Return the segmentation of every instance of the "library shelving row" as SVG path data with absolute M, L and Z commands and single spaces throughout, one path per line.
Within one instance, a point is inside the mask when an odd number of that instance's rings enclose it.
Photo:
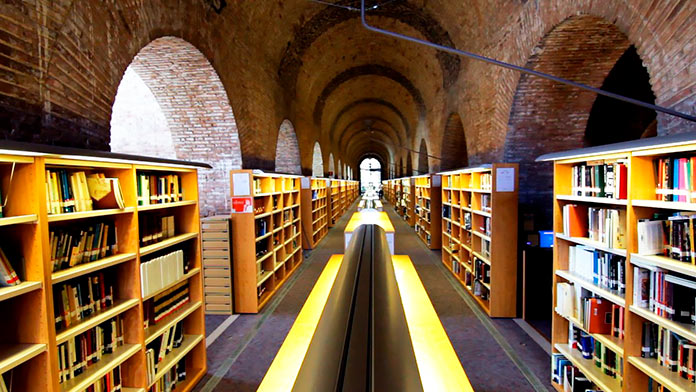
M 441 190 L 441 175 L 437 174 L 429 174 L 414 177 L 415 201 L 414 211 L 415 219 L 415 230 L 418 235 L 430 249 L 440 249 L 441 247 Z
M 230 173 L 232 201 L 232 247 L 234 278 L 234 299 L 235 311 L 241 313 L 256 313 L 266 304 L 303 261 L 301 249 L 301 223 L 305 223 L 307 218 L 302 216 L 300 187 L 302 178 L 298 176 L 263 172 L 258 170 L 235 170 Z
M 347 183 L 347 194 L 348 198 L 351 202 L 355 200 L 359 197 L 360 193 L 360 182 L 355 180 L 348 180 Z M 351 204 L 349 203 L 348 207 Z
M 399 190 L 396 209 L 399 214 L 409 226 L 415 226 L 415 215 L 414 211 L 415 207 L 414 182 L 415 182 L 413 177 L 406 177 L 398 179 L 398 185 L 397 189 Z
M 644 139 L 541 156 L 538 161 L 554 161 L 554 228 L 555 232 L 552 343 L 558 361 L 562 356 L 583 372 L 585 376 L 604 391 L 642 391 L 658 384 L 673 391 L 694 391 L 693 377 L 696 335 L 694 305 L 696 297 L 696 261 L 694 255 L 694 232 L 696 168 L 696 133 Z M 585 343 L 594 347 L 582 347 L 590 354 L 584 356 L 572 346 Z M 563 391 L 556 378 L 552 383 L 557 390 Z M 599 320 L 591 317 L 599 313 Z
M 516 317 L 517 279 L 517 269 L 518 169 L 517 164 L 494 163 L 486 165 L 442 173 L 442 261 L 486 312 L 491 317 Z
M 329 227 L 333 227 L 336 223 L 342 214 L 343 196 L 342 192 L 343 186 L 343 180 L 333 179 L 330 180 L 329 199 L 329 213 L 330 217 L 329 222 Z
M 0 287 L 0 309 L 7 317 L 0 325 L 0 378 L 15 391 L 82 391 L 96 384 L 119 383 L 123 390 L 142 391 L 157 389 L 164 379 L 177 381 L 177 390 L 190 391 L 206 371 L 205 333 L 201 265 L 197 170 L 209 165 L 92 151 L 16 143 L 2 143 L 0 147 L 0 192 L 7 201 L 0 216 L 0 254 L 3 275 L 12 269 L 19 280 L 9 284 L 6 279 Z M 155 302 L 176 299 L 178 307 L 155 307 Z M 165 263 L 171 270 L 166 274 L 155 273 L 151 268 Z M 160 358 L 150 361 L 156 347 Z
M 305 249 L 314 249 L 328 232 L 330 207 L 329 196 L 331 180 L 323 178 L 304 177 L 302 180 L 301 192 L 302 230 L 302 247 Z

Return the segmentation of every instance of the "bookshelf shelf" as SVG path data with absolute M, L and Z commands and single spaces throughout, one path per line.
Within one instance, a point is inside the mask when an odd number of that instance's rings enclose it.
M 42 283 L 33 281 L 27 281 L 14 286 L 0 288 L 0 302 L 31 292 L 42 288 Z
M 556 275 L 566 280 L 574 283 L 579 285 L 588 290 L 598 295 L 607 299 L 615 304 L 619 305 L 625 308 L 626 304 L 624 298 L 618 294 L 612 291 L 599 287 L 575 274 L 569 271 L 561 270 L 556 270 Z
M 156 382 L 192 350 L 203 340 L 203 335 L 189 335 L 185 334 L 182 345 L 179 347 L 174 349 L 166 355 L 163 361 L 158 364 L 158 370 L 154 377 L 154 379 L 149 383 L 148 388 L 152 387 Z
M 8 217 L 0 218 L 0 226 L 7 226 L 20 224 L 37 223 L 38 221 L 38 215 L 34 214 L 29 214 L 27 215 L 14 216 Z
M 155 204 L 139 206 L 137 208 L 139 212 L 146 211 L 161 210 L 159 209 L 173 208 L 187 206 L 196 205 L 198 201 L 194 200 L 188 200 L 184 201 L 174 202 Z
M 192 232 L 179 235 L 164 240 L 157 243 L 140 248 L 140 253 L 139 251 L 141 257 L 164 249 L 181 243 L 195 238 L 198 238 L 199 234 L 198 232 Z
M 0 344 L 0 375 L 30 360 L 40 354 L 46 351 L 47 347 L 46 344 Z
M 145 344 L 148 344 L 164 333 L 168 329 L 187 317 L 192 313 L 202 307 L 202 301 L 197 301 L 195 302 L 190 302 L 172 314 L 166 317 L 156 324 L 145 329 Z
M 655 266 L 696 278 L 696 266 L 689 263 L 678 261 L 664 256 L 650 255 L 640 255 L 636 253 L 631 253 L 631 262 L 638 265 Z
M 18 146 L 10 144 L 0 147 L 3 151 L 16 151 L 18 158 L 0 154 L 0 185 L 12 185 L 12 191 L 1 189 L 9 198 L 2 211 L 8 217 L 0 218 L 1 235 L 11 241 L 14 249 L 8 256 L 22 259 L 19 285 L 0 289 L 0 301 L 7 301 L 7 309 L 31 309 L 18 317 L 10 317 L 2 323 L 3 342 L 0 346 L 0 374 L 11 367 L 21 366 L 22 383 L 15 376 L 15 390 L 66 391 L 83 391 L 117 367 L 121 367 L 122 388 L 131 392 L 144 390 L 146 384 L 143 322 L 143 300 L 141 293 L 140 264 L 143 256 L 176 244 L 178 239 L 199 238 L 200 228 L 198 205 L 198 168 L 211 168 L 206 164 L 122 155 L 85 150 L 81 151 L 36 145 L 37 152 L 24 150 L 28 145 Z M 122 320 L 124 345 L 89 366 L 77 377 L 61 383 L 59 352 L 64 346 L 66 356 L 72 349 L 65 343 L 82 335 L 116 316 Z M 52 271 L 55 256 L 51 233 L 82 231 L 94 224 L 108 224 L 117 230 L 116 242 L 106 250 L 120 253 L 60 271 Z M 78 279 L 103 270 L 116 298 L 112 305 L 81 320 L 74 320 L 67 329 L 56 331 L 55 316 L 63 313 L 63 302 L 55 298 L 54 289 L 66 283 L 85 294 L 86 279 Z M 186 195 L 186 201 L 138 207 L 140 172 L 155 173 L 166 181 L 175 172 L 180 180 L 179 193 Z M 148 211 L 172 208 L 182 207 L 168 210 L 175 218 L 177 229 L 186 234 L 146 247 L 140 247 L 143 227 L 139 223 Z M 200 242 L 192 241 L 180 246 L 189 269 L 201 269 Z M 205 329 L 202 311 L 194 311 L 184 316 L 179 312 L 176 317 L 184 317 L 188 333 L 202 334 Z M 101 185 L 110 185 L 110 193 L 100 202 L 89 198 L 90 179 L 109 178 Z M 192 300 L 200 302 L 203 297 L 201 274 L 190 278 L 189 294 Z M 206 369 L 205 350 L 197 350 L 186 362 L 193 369 Z M 64 202 L 64 194 L 76 201 L 79 212 L 55 213 Z M 15 179 L 10 183 L 9 162 L 16 162 Z M 74 236 L 66 251 L 76 253 L 78 244 Z M 186 379 L 192 386 L 200 379 L 201 375 Z M 149 195 L 171 200 L 172 195 Z M 58 194 L 49 186 L 60 186 Z M 117 180 L 121 192 L 114 192 Z M 82 211 L 89 208 L 90 201 L 94 210 Z M 76 306 L 82 299 L 75 297 Z
M 608 247 L 602 243 L 597 241 L 590 240 L 589 238 L 567 236 L 561 233 L 556 233 L 556 238 L 576 244 L 588 246 L 593 248 L 599 250 L 621 256 L 626 257 L 627 254 L 626 249 L 619 249 Z
M 125 253 L 123 254 L 119 254 L 96 261 L 78 265 L 74 267 L 52 273 L 51 278 L 53 284 L 55 284 L 69 280 L 78 277 L 128 261 L 135 259 L 137 255 L 134 253 Z
M 123 209 L 110 209 L 96 210 L 80 212 L 64 213 L 60 214 L 48 215 L 48 222 L 52 223 L 55 222 L 61 222 L 65 221 L 82 219 L 115 215 L 122 214 L 126 214 L 135 212 L 135 207 L 127 207 Z
M 673 391 L 694 391 L 694 384 L 681 378 L 679 374 L 659 365 L 656 360 L 640 357 L 643 344 L 643 330 L 645 326 L 657 325 L 690 341 L 696 341 L 696 326 L 667 319 L 635 304 L 646 284 L 647 298 L 643 297 L 641 302 L 658 295 L 665 295 L 666 306 L 679 306 L 676 302 L 672 305 L 669 294 L 658 293 L 663 286 L 648 271 L 660 268 L 665 276 L 684 280 L 687 284 L 696 280 L 696 266 L 661 255 L 638 255 L 639 243 L 642 250 L 650 237 L 638 233 L 638 228 L 646 220 L 664 221 L 669 217 L 696 212 L 696 204 L 683 201 L 665 201 L 674 190 L 676 195 L 692 194 L 693 183 L 689 177 L 685 184 L 679 177 L 691 172 L 696 152 L 696 133 L 660 137 L 545 155 L 536 161 L 554 161 L 554 229 L 558 243 L 554 245 L 554 305 L 559 293 L 557 282 L 567 280 L 624 307 L 624 328 L 623 351 L 626 359 L 623 369 L 623 391 L 648 390 L 649 377 Z M 563 205 L 568 202 L 609 209 L 625 210 L 625 229 L 619 233 L 625 237 L 626 249 L 612 249 L 585 238 L 563 236 Z M 569 275 L 569 245 L 582 245 L 625 258 L 625 301 L 620 304 L 612 294 L 588 286 L 587 282 Z M 552 327 L 552 342 L 556 350 L 560 352 L 559 345 L 569 342 L 568 320 L 554 312 Z M 658 253 L 669 243 L 670 248 L 683 249 L 686 245 L 679 238 L 683 229 L 675 237 L 671 231 L 664 245 L 658 240 L 648 245 Z M 593 197 L 600 193 L 616 195 L 620 194 L 622 199 Z M 567 196 L 572 194 L 584 194 L 587 196 Z M 616 349 L 607 342 L 606 347 Z M 655 238 L 663 238 L 660 233 Z M 591 335 L 599 340 L 599 335 Z M 603 175 L 612 172 L 613 176 Z
M 194 277 L 198 277 L 201 271 L 201 267 L 195 267 L 188 272 L 182 276 L 182 278 L 176 281 L 169 284 L 162 288 L 143 297 L 143 301 L 150 299 L 176 285 L 183 281 L 188 280 Z
M 669 372 L 654 359 L 653 359 L 632 356 L 628 358 L 628 363 L 634 366 L 666 387 L 673 392 L 685 392 L 694 390 L 694 384 L 690 381 L 682 378 L 675 372 Z
M 105 354 L 99 362 L 91 366 L 83 373 L 76 377 L 61 384 L 61 392 L 81 392 L 94 383 L 106 375 L 107 373 L 128 360 L 141 350 L 141 344 L 125 344 L 119 347 L 111 354 Z
M 427 175 L 417 176 L 413 178 L 416 201 L 414 207 L 415 225 L 418 236 L 430 249 L 440 249 L 442 245 L 441 215 L 441 199 L 442 193 L 441 188 L 442 182 L 442 177 L 437 174 L 429 174 Z M 431 212 L 436 210 L 436 214 Z M 418 211 L 417 215 L 415 211 Z
M 464 286 L 490 317 L 515 317 L 517 312 L 517 228 L 518 166 L 514 164 L 495 163 L 493 164 L 441 173 L 441 206 L 431 206 L 431 211 L 439 210 L 441 218 L 440 231 L 443 241 L 443 246 L 448 248 L 446 252 L 442 252 L 442 261 Z M 511 174 L 509 188 L 493 189 L 492 185 L 496 183 L 499 173 Z M 484 279 L 484 274 L 488 274 L 489 279 Z M 490 236 L 482 232 L 491 232 Z
M 86 331 L 138 305 L 140 300 L 136 299 L 130 299 L 128 300 L 115 300 L 112 306 L 102 311 L 99 311 L 82 320 L 77 324 L 66 329 L 56 334 L 56 341 L 58 345 L 65 342 L 69 339 Z
M 557 195 L 556 198 L 558 200 L 570 202 L 578 202 L 600 204 L 604 204 L 618 206 L 625 206 L 629 203 L 624 199 L 615 199 L 600 197 L 577 196 L 567 195 Z
M 601 389 L 606 392 L 616 392 L 623 391 L 619 381 L 603 373 L 600 369 L 596 367 L 591 359 L 585 359 L 578 351 L 571 348 L 565 344 L 555 344 L 554 347 L 568 359 L 586 375 L 591 380 Z
M 294 271 L 293 267 L 301 263 L 302 258 L 295 255 L 283 263 L 278 262 L 285 259 L 288 247 L 296 240 L 295 248 L 301 247 L 296 237 L 301 231 L 303 225 L 316 219 L 311 216 L 304 216 L 302 209 L 312 206 L 312 202 L 303 200 L 299 192 L 303 178 L 298 176 L 261 172 L 257 170 L 233 170 L 231 174 L 232 181 L 230 190 L 232 197 L 264 196 L 255 198 L 253 208 L 258 215 L 253 212 L 235 212 L 231 213 L 232 251 L 232 282 L 230 282 L 234 295 L 234 309 L 236 313 L 258 313 L 263 306 L 277 291 L 280 281 Z M 266 234 L 257 237 L 259 223 L 259 219 L 264 219 Z M 326 206 L 322 203 L 315 208 Z
M 696 211 L 696 203 L 678 202 L 667 201 L 649 200 L 632 200 L 631 203 L 634 207 L 639 207 L 659 209 L 681 211 Z

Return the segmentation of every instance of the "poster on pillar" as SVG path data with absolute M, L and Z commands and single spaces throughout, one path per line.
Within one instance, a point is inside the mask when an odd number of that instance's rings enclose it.
M 232 197 L 232 213 L 253 213 L 253 197 Z

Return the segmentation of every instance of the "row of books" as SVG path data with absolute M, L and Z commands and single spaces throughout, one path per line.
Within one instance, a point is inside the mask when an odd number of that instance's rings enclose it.
M 186 272 L 184 257 L 184 253 L 181 249 L 162 256 L 157 257 L 147 261 L 142 262 L 140 266 L 141 286 L 142 296 L 145 297 L 162 289 L 173 283 L 180 281 Z
M 611 198 L 616 199 L 627 199 L 628 170 L 627 161 L 623 158 L 615 161 L 611 161 L 589 162 L 572 166 L 572 185 L 571 190 L 573 195 L 581 196 Z
M 139 216 L 140 235 L 141 237 L 141 246 L 146 246 L 163 241 L 165 239 L 173 237 L 176 235 L 176 222 L 174 216 L 161 216 L 153 214 Z
M 474 257 L 474 275 L 475 279 L 482 282 L 487 284 L 490 283 L 490 278 L 491 266 L 479 259 L 478 257 Z
M 181 180 L 180 176 L 176 174 L 160 175 L 141 173 L 137 174 L 137 199 L 138 205 L 146 205 L 167 203 L 180 201 L 184 200 Z
M 610 335 L 621 338 L 623 336 L 624 324 L 624 310 L 621 306 L 614 304 L 606 299 L 594 296 L 593 294 L 580 286 L 565 282 L 559 282 L 556 287 L 557 293 L 555 311 L 562 316 L 571 319 L 575 319 L 588 333 L 597 334 Z
M 104 272 L 99 272 L 86 277 L 75 278 L 68 283 L 54 286 L 54 308 L 55 326 L 57 331 L 63 330 L 100 311 L 108 308 L 113 305 L 114 297 L 112 279 L 106 280 Z
M 83 171 L 71 171 L 61 169 L 57 170 L 48 169 L 46 173 L 45 187 L 48 213 L 54 214 L 89 211 L 94 209 L 117 208 L 125 208 L 123 193 L 118 178 L 108 178 L 102 173 L 92 173 L 88 175 Z
M 670 273 L 658 267 L 646 266 L 634 266 L 634 277 L 633 304 L 641 308 L 647 309 L 661 317 L 681 323 L 696 324 L 696 281 L 687 278 L 676 274 Z
M 562 386 L 566 392 L 599 392 L 599 389 L 596 389 L 591 381 L 561 353 L 552 353 L 551 362 L 552 381 L 557 384 Z
M 0 246 L 0 287 L 6 287 L 18 285 L 21 283 L 21 280 L 17 274 L 11 263 L 9 259 L 4 252 Z
M 491 195 L 489 194 L 482 194 L 481 197 L 481 210 L 485 212 L 489 212 L 490 213 L 492 209 L 491 202 Z
M 659 158 L 654 160 L 655 177 L 656 181 L 656 199 L 663 201 L 686 202 L 696 202 L 696 156 L 690 156 L 688 157 L 673 157 Z
M 696 344 L 661 326 L 648 321 L 643 322 L 641 354 L 642 358 L 651 358 L 656 359 L 659 365 L 671 372 L 678 373 L 681 378 L 696 382 Z
M 647 391 L 650 392 L 670 392 L 672 391 L 652 378 L 648 377 L 648 387 Z
M 597 250 L 591 247 L 582 245 L 568 246 L 569 272 L 601 288 L 614 291 L 621 296 L 625 296 L 625 257 L 620 256 Z
M 122 383 L 121 370 L 120 365 L 109 371 L 106 375 L 105 375 L 93 384 L 86 388 L 85 392 L 117 392 L 122 390 Z
M 163 319 L 177 311 L 190 302 L 190 294 L 188 280 L 185 280 L 161 293 L 156 295 L 151 300 L 144 302 L 144 327 L 154 326 Z
M 477 230 L 481 233 L 487 236 L 491 236 L 491 218 L 489 217 L 483 217 L 481 226 L 480 224 Z M 467 223 L 466 221 L 466 217 L 468 213 L 465 213 L 465 227 Z M 469 221 L 470 221 L 470 217 L 469 216 Z
M 626 249 L 626 211 L 621 209 L 612 209 L 589 207 L 584 205 L 566 204 L 562 208 L 563 222 L 563 234 L 567 236 L 576 237 L 588 238 L 593 241 L 601 243 L 610 248 L 622 249 Z
M 160 364 L 164 361 L 167 355 L 172 352 L 173 349 L 180 347 L 184 339 L 183 322 L 182 320 L 164 331 L 162 335 L 146 345 L 146 353 L 147 373 L 148 385 L 154 383 Z
M 177 384 L 182 382 L 186 380 L 186 360 L 182 359 L 173 367 L 159 378 L 152 387 L 148 389 L 148 392 L 170 392 L 176 390 Z
M 569 327 L 569 344 L 571 348 L 579 351 L 582 355 L 584 359 L 592 360 L 593 364 L 604 374 L 612 378 L 617 379 L 622 383 L 623 375 L 623 358 L 587 333 L 578 328 L 571 323 Z
M 694 248 L 694 217 L 696 214 L 689 212 L 679 212 L 671 215 L 661 214 L 654 214 L 651 219 L 642 219 L 637 223 L 638 245 L 638 253 L 642 255 L 663 255 L 679 261 L 690 263 L 696 265 L 696 251 Z
M 492 174 L 490 173 L 482 173 L 480 176 L 480 189 L 490 191 L 492 188 Z
M 123 335 L 123 320 L 117 316 L 97 326 L 69 339 L 58 346 L 59 378 L 60 383 L 74 378 L 80 375 L 91 366 L 99 362 L 104 355 L 113 353 L 116 348 L 124 344 Z
M 112 222 L 97 222 L 82 226 L 75 226 L 67 228 L 51 228 L 49 235 L 50 251 L 52 270 L 54 272 L 70 268 L 80 264 L 91 262 L 117 253 L 118 238 L 116 225 Z

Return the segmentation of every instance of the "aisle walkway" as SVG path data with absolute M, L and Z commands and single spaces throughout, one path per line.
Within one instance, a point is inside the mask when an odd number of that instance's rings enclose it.
M 546 353 L 540 348 L 511 320 L 491 320 L 485 317 L 440 262 L 440 253 L 428 250 L 411 228 L 385 205 L 396 230 L 396 253 L 410 255 L 427 291 L 475 390 L 479 392 L 494 391 L 553 391 L 548 384 L 550 359 Z M 330 255 L 343 252 L 343 230 L 355 208 L 357 202 L 339 221 L 317 248 L 311 252 L 297 271 L 268 305 L 258 315 L 241 315 L 212 342 L 208 341 L 208 373 L 194 391 L 255 391 L 279 348 Z M 222 323 L 227 320 L 228 316 L 207 316 L 206 331 L 209 336 Z

